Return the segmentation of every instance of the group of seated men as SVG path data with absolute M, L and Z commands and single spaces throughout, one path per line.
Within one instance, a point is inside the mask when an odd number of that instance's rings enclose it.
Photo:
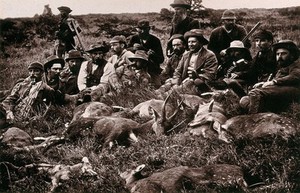
M 267 30 L 260 30 L 252 36 L 258 50 L 257 54 L 253 58 L 249 50 L 251 45 L 249 40 L 242 40 L 246 35 L 245 28 L 235 23 L 236 18 L 234 12 L 226 10 L 221 17 L 224 25 L 212 30 L 209 40 L 204 37 L 202 30 L 198 29 L 178 30 L 176 25 L 172 26 L 172 32 L 168 42 L 168 58 L 163 69 L 162 65 L 165 59 L 160 39 L 150 33 L 151 27 L 149 21 L 143 19 L 136 25 L 137 33 L 129 41 L 123 36 L 115 36 L 110 40 L 109 45 L 103 42 L 91 46 L 85 51 L 88 56 L 83 56 L 81 51 L 75 50 L 67 51 L 65 59 L 54 55 L 49 57 L 44 64 L 37 62 L 31 63 L 28 67 L 29 77 L 15 85 L 8 96 L 3 100 L 0 106 L 1 118 L 1 124 L 25 119 L 43 105 L 56 104 L 64 104 L 75 99 L 77 103 L 89 101 L 99 101 L 104 94 L 112 91 L 121 92 L 125 87 L 148 86 L 155 88 L 157 95 L 163 97 L 174 89 L 178 92 L 197 95 L 217 89 L 232 89 L 240 98 L 240 105 L 247 113 L 256 113 L 266 111 L 271 106 L 280 106 L 278 102 L 284 102 L 281 104 L 289 104 L 294 101 L 298 101 L 300 96 L 300 51 L 294 42 L 290 40 L 282 40 L 273 44 L 273 34 Z M 175 0 L 171 6 L 179 12 L 190 7 L 180 1 Z M 106 54 L 111 50 L 112 55 L 107 59 Z

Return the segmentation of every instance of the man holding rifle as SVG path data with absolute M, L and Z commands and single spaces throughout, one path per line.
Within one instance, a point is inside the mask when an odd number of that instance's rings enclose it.
M 222 19 L 223 25 L 214 29 L 211 34 L 207 48 L 213 51 L 216 55 L 219 63 L 221 63 L 221 52 L 229 47 L 231 42 L 235 40 L 240 40 L 242 41 L 247 34 L 246 28 L 240 25 L 236 24 L 236 19 L 237 19 L 234 12 L 230 10 L 226 10 L 223 12 Z M 251 44 L 249 40 L 247 39 L 243 42 L 246 48 L 250 48 Z
M 72 11 L 69 7 L 63 6 L 57 8 L 59 10 L 61 15 L 61 19 L 59 23 L 59 28 L 55 35 L 57 39 L 56 42 L 56 51 L 55 55 L 59 56 L 57 57 L 61 57 L 67 52 L 68 52 L 73 49 L 76 49 L 74 36 L 78 35 L 77 36 L 80 44 L 81 44 L 81 41 L 79 37 L 79 32 L 80 34 L 81 30 L 75 19 L 69 17 L 69 15 Z

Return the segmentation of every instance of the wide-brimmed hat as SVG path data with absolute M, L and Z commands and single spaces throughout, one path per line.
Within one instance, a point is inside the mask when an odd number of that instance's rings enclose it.
M 202 45 L 206 45 L 210 42 L 203 36 L 203 31 L 199 29 L 193 29 L 189 31 L 184 34 L 185 41 L 186 39 L 187 41 L 189 37 L 195 37 L 200 41 L 204 44 Z
M 57 8 L 57 9 L 62 12 L 66 12 L 69 13 L 73 11 L 69 8 L 70 7 L 65 6 L 61 6 Z
M 226 50 L 226 53 L 230 53 L 233 50 L 240 50 L 246 54 L 245 57 L 246 60 L 250 60 L 252 58 L 251 55 L 251 54 L 248 48 L 245 47 L 243 42 L 239 40 L 235 40 L 230 43 L 230 48 L 229 46 Z
M 224 19 L 222 20 L 227 19 L 237 19 L 234 12 L 231 10 L 225 10 L 222 15 L 221 19 Z
M 28 70 L 33 69 L 38 69 L 42 71 L 44 71 L 44 69 L 43 65 L 39 62 L 34 62 L 30 64 L 29 63 Z
M 176 7 L 180 7 L 188 9 L 192 8 L 191 7 L 191 5 L 187 2 L 185 1 L 187 0 L 173 0 L 175 1 L 171 4 L 169 5 L 174 8 Z
M 113 43 L 124 43 L 126 46 L 127 42 L 125 36 L 121 35 L 119 36 L 115 36 L 110 40 L 110 44 Z
M 150 27 L 150 22 L 148 20 L 144 19 L 143 19 L 139 21 L 138 22 L 136 27 L 139 28 L 143 29 L 146 28 L 150 28 L 151 26 Z
M 289 50 L 289 53 L 290 51 L 291 55 L 293 55 L 295 60 L 299 58 L 300 52 L 300 51 L 296 44 L 291 40 L 280 40 L 280 41 L 272 45 L 275 53 L 277 49 L 283 48 Z
M 140 59 L 145 61 L 148 62 L 148 56 L 146 52 L 147 51 L 141 50 L 137 50 L 133 55 L 129 56 L 128 57 L 128 58 L 131 62 L 133 59 Z
M 65 59 L 67 62 L 72 59 L 79 59 L 84 60 L 84 58 L 81 53 L 80 51 L 76 50 L 70 50 L 68 53 L 67 57 Z
M 51 66 L 55 63 L 60 63 L 62 65 L 62 69 L 64 67 L 65 63 L 64 59 L 59 57 L 55 55 L 53 55 L 47 58 L 45 63 L 44 64 L 44 69 L 47 73 L 47 69 L 50 68 L 51 68 Z
M 273 36 L 272 32 L 262 29 L 264 30 L 259 30 L 258 32 L 254 34 L 253 38 L 256 39 L 262 39 L 269 40 L 273 41 Z
M 108 45 L 104 44 L 93 44 L 92 46 L 91 44 L 88 50 L 85 51 L 89 53 L 93 53 L 99 51 L 100 51 L 104 53 L 107 53 L 109 51 L 110 47 Z

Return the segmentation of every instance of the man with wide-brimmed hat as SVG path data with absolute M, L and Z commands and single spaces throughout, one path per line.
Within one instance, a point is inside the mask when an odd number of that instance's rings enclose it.
M 74 36 L 78 35 L 77 33 L 76 35 L 76 30 L 79 34 L 81 32 L 81 28 L 79 27 L 78 23 L 75 19 L 70 17 L 69 15 L 72 11 L 69 7 L 65 6 L 58 7 L 59 12 L 60 10 L 61 19 L 59 23 L 58 31 L 56 31 L 56 39 L 57 37 L 55 54 L 60 57 L 63 57 L 65 53 L 66 53 L 71 50 L 76 48 L 76 46 Z
M 29 76 L 22 81 L 17 83 L 12 89 L 10 93 L 6 98 L 0 105 L 0 115 L 1 123 L 12 123 L 22 121 L 28 119 L 33 115 L 42 114 L 45 106 L 50 104 L 56 104 L 59 100 L 63 99 L 63 95 L 51 88 L 47 83 L 43 81 L 44 71 L 44 66 L 39 62 L 33 62 L 28 66 Z M 0 125 L 0 129 L 1 127 L 4 125 Z
M 187 48 L 186 42 L 183 35 L 181 34 L 175 34 L 169 39 L 168 44 L 168 45 L 172 46 L 172 48 L 173 52 L 171 57 L 167 60 L 165 67 L 161 73 L 163 81 L 164 82 L 168 79 L 173 77 L 174 72 L 178 65 L 178 64 L 182 57 L 184 52 L 186 51 L 186 46 Z
M 235 40 L 230 43 L 230 47 L 226 49 L 226 58 L 227 60 L 218 67 L 216 79 L 209 83 L 209 85 L 217 89 L 223 89 L 230 88 L 240 97 L 245 97 L 248 86 L 254 82 L 253 78 L 250 74 L 251 67 L 250 63 L 252 59 L 249 49 L 244 46 L 243 41 Z
M 105 93 L 110 91 L 110 88 L 117 89 L 119 88 L 119 82 L 113 64 L 109 62 L 105 59 L 105 55 L 109 50 L 109 46 L 104 41 L 103 43 L 99 43 L 91 46 L 86 52 L 90 53 L 91 60 L 83 62 L 80 69 L 78 77 L 78 82 L 77 80 L 79 90 L 87 96 L 91 95 L 93 97 L 88 100 L 97 100 Z
M 249 92 L 248 96 L 243 97 L 240 101 L 240 106 L 248 110 L 250 114 L 261 112 L 268 110 L 276 111 L 277 110 L 281 110 L 286 107 L 292 102 L 299 102 L 300 96 L 300 62 L 299 57 L 300 53 L 299 49 L 293 41 L 289 40 L 282 40 L 273 45 L 274 53 L 275 51 L 278 70 L 273 79 L 267 81 L 263 83 L 261 87 L 253 89 Z
M 80 51 L 76 50 L 70 50 L 68 53 L 66 58 L 65 59 L 67 66 L 60 74 L 60 83 L 61 81 L 60 87 L 60 91 L 66 94 L 73 95 L 79 93 L 79 89 L 77 84 L 77 80 L 80 68 L 82 63 L 85 59 L 82 55 Z
M 138 84 L 141 86 L 149 86 L 149 85 L 151 81 L 151 77 L 149 73 L 148 72 L 148 65 L 149 65 L 147 52 L 143 50 L 136 50 L 134 54 L 128 58 L 131 62 L 130 66 L 128 67 L 134 72 L 134 76 L 132 78 L 132 82 L 134 87 L 134 84 Z
M 203 35 L 202 30 L 198 29 L 192 29 L 184 34 L 184 37 L 188 44 L 189 51 L 185 53 L 179 63 L 177 68 L 175 70 L 174 75 L 170 83 L 166 83 L 165 85 L 167 89 L 166 84 L 171 84 L 172 86 L 176 85 L 180 85 L 180 87 L 176 89 L 182 92 L 190 94 L 197 94 L 208 91 L 209 87 L 207 86 L 207 82 L 212 80 L 215 76 L 215 74 L 217 67 L 217 60 L 215 54 L 211 51 L 202 46 L 209 44 L 208 41 Z
M 223 25 L 216 28 L 212 31 L 210 36 L 209 43 L 207 47 L 209 49 L 213 51 L 216 55 L 218 59 L 219 63 L 220 63 L 222 58 L 221 51 L 227 49 L 230 45 L 231 42 L 235 40 L 243 40 L 243 39 L 247 34 L 246 28 L 240 25 L 236 24 L 236 20 L 237 18 L 233 10 L 225 10 L 223 13 L 221 18 Z M 250 48 L 251 44 L 248 39 L 247 42 L 243 42 L 245 43 L 245 47 Z
M 188 10 L 191 9 L 191 5 L 185 0 L 174 0 L 174 1 L 170 6 L 174 9 L 174 13 L 172 21 L 172 26 L 170 34 L 170 38 L 171 37 L 175 34 L 180 34 L 184 35 L 187 31 L 189 31 L 192 29 L 199 29 L 200 27 L 200 22 L 188 16 Z M 168 45 L 167 48 L 167 55 L 170 56 L 172 55 L 173 50 L 171 45 Z
M 132 36 L 129 42 L 128 47 L 133 47 L 134 44 L 139 44 L 147 51 L 149 63 L 148 69 L 148 73 L 151 75 L 152 81 L 151 81 L 155 87 L 159 87 L 161 84 L 160 76 L 161 70 L 162 70 L 160 66 L 164 61 L 164 57 L 160 39 L 150 33 L 151 26 L 150 25 L 149 21 L 145 19 L 143 19 L 138 22 L 136 29 L 138 33 L 137 35 Z
M 59 77 L 61 72 L 65 65 L 65 63 L 64 59 L 57 57 L 59 56 L 53 55 L 46 59 L 46 61 L 44 64 L 44 69 L 46 77 L 46 81 L 49 86 L 56 90 L 60 89 L 59 88 L 60 82 Z

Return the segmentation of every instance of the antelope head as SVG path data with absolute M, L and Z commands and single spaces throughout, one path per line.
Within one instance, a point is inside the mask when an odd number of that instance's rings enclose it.
M 150 109 L 152 112 L 154 116 L 154 122 L 152 126 L 153 131 L 157 134 L 155 135 L 160 135 L 164 134 L 174 126 L 174 124 L 172 123 L 174 120 L 174 119 L 178 113 L 183 102 L 183 100 L 179 103 L 176 109 L 173 114 L 169 117 L 167 117 L 166 109 L 166 105 L 169 100 L 171 94 L 169 94 L 165 100 L 162 106 L 161 116 L 155 109 L 151 108 Z

